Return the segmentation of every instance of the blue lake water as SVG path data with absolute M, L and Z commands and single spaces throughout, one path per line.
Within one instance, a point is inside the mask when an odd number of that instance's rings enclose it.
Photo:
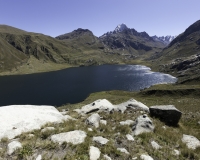
M 157 72 L 151 72 L 150 68 L 145 66 L 135 65 L 103 65 L 99 66 L 95 66 L 72 68 L 52 72 L 24 75 L 4 76 L 0 77 L 0 106 L 18 104 L 46 105 L 60 106 L 67 103 L 75 103 L 83 101 L 89 94 L 94 92 L 114 90 L 135 91 L 149 87 L 152 85 L 164 83 L 174 83 L 178 80 L 176 78 L 170 75 Z

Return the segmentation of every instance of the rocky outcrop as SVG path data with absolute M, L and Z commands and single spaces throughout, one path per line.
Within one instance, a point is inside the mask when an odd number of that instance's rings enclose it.
M 74 130 L 76 131 L 72 131 L 58 134 L 52 135 L 50 139 L 55 143 L 59 143 L 60 145 L 65 142 L 75 144 L 75 145 L 78 144 L 83 143 L 86 137 L 87 136 L 85 132 L 80 130 Z
M 141 110 L 148 112 L 149 112 L 149 108 L 145 105 L 144 104 L 133 99 L 128 100 L 128 101 L 117 105 L 113 105 L 112 103 L 105 99 L 99 99 L 89 104 L 84 106 L 80 109 L 75 109 L 74 111 L 78 112 L 80 114 L 87 114 L 93 112 L 101 112 L 103 111 L 108 112 L 115 111 L 119 111 L 123 113 L 128 109 Z
M 31 131 L 35 129 L 39 129 L 44 125 L 47 123 L 59 123 L 63 121 L 64 119 L 63 115 L 54 107 L 52 106 L 44 106 L 24 105 L 14 105 L 10 106 L 6 106 L 0 107 L 0 127 L 1 125 L 0 134 L 0 139 L 4 137 L 8 137 L 10 139 L 14 138 L 15 136 L 19 135 L 23 132 L 26 132 Z
M 9 155 L 13 154 L 13 152 L 17 149 L 22 148 L 22 144 L 20 142 L 16 141 L 13 141 L 8 144 L 7 154 Z
M 200 147 L 200 142 L 196 137 L 189 135 L 187 135 L 183 134 L 182 142 L 185 143 L 186 143 L 186 144 L 189 149 L 193 149 L 193 150 L 197 148 L 198 147 Z
M 101 152 L 100 151 L 97 147 L 91 146 L 90 147 L 89 153 L 90 159 L 91 160 L 98 160 L 100 157 Z
M 132 128 L 133 132 L 134 135 L 138 135 L 145 132 L 153 132 L 154 128 L 155 128 L 152 122 L 149 117 L 145 114 L 140 116 L 139 116 L 134 123 Z
M 86 119 L 86 123 L 87 125 L 91 125 L 97 128 L 99 127 L 100 119 L 100 117 L 98 113 L 95 113 L 93 114 L 89 117 Z
M 158 106 L 151 106 L 150 109 L 150 114 L 152 117 L 156 117 L 159 118 L 159 119 L 167 124 L 172 125 L 177 125 L 181 116 L 182 113 L 176 108 L 174 107 L 176 106 L 170 105 L 160 105 Z

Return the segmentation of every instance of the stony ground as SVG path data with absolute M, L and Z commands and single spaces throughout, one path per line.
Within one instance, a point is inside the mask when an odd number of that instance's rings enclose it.
M 123 159 L 163 160 L 162 159 L 174 160 L 178 159 L 183 160 L 200 160 L 200 147 L 192 148 L 183 141 L 184 135 L 191 135 L 193 140 L 192 147 L 195 143 L 199 146 L 200 132 L 200 116 L 199 109 L 195 109 L 191 107 L 190 112 L 185 112 L 185 109 L 176 104 L 195 104 L 199 101 L 193 96 L 193 101 L 187 102 L 186 97 L 178 98 L 175 96 L 172 100 L 167 99 L 165 100 L 161 98 L 162 104 L 174 104 L 182 112 L 182 116 L 177 126 L 170 126 L 161 121 L 157 118 L 151 117 L 147 110 L 140 108 L 133 109 L 131 108 L 127 108 L 122 111 L 122 105 L 114 105 L 119 109 L 102 111 L 96 109 L 87 113 L 74 111 L 74 109 L 78 109 L 90 103 L 90 106 L 94 106 L 98 103 L 92 101 L 102 97 L 107 97 L 113 104 L 120 104 L 116 102 L 124 102 L 133 95 L 132 93 L 122 92 L 100 92 L 92 95 L 82 103 L 72 105 L 68 105 L 58 108 L 61 114 L 65 116 L 65 120 L 61 123 L 48 123 L 39 129 L 24 133 L 17 136 L 13 139 L 2 138 L 0 144 L 0 159 L 66 159 L 72 160 L 75 159 Z M 135 125 L 138 120 L 138 117 L 149 117 L 148 126 L 144 125 L 147 129 L 149 128 L 153 130 L 136 135 L 134 131 Z M 145 95 L 141 96 L 135 94 L 134 96 L 149 107 L 154 104 L 160 104 L 154 100 L 159 97 L 148 95 L 148 99 Z M 99 120 L 99 125 L 93 120 Z M 176 103 L 174 99 L 181 101 Z M 189 97 L 187 100 L 191 100 Z

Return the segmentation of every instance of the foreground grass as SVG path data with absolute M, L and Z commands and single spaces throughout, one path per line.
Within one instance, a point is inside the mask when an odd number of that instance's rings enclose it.
M 198 123 L 200 120 L 200 105 L 199 92 L 200 86 L 172 85 L 158 85 L 139 92 L 109 91 L 94 93 L 89 96 L 85 101 L 77 104 L 68 104 L 58 108 L 58 110 L 68 109 L 69 111 L 67 114 L 78 120 L 74 121 L 66 121 L 60 124 L 47 124 L 41 128 L 44 128 L 48 126 L 56 128 L 53 130 L 48 130 L 44 132 L 40 130 L 36 130 L 29 133 L 25 133 L 17 137 L 24 147 L 16 151 L 13 155 L 9 156 L 6 155 L 6 148 L 9 140 L 5 138 L 1 140 L 0 147 L 3 148 L 0 152 L 0 157 L 7 159 L 34 159 L 37 155 L 41 154 L 43 159 L 67 159 L 71 160 L 76 159 L 85 160 L 89 159 L 89 147 L 93 145 L 101 150 L 102 155 L 106 154 L 113 159 L 127 160 L 135 157 L 139 158 L 141 154 L 148 154 L 156 160 L 158 159 L 173 160 L 179 159 L 182 160 L 200 160 L 200 148 L 193 150 L 188 149 L 185 144 L 182 143 L 181 139 L 184 134 L 192 135 L 200 139 L 200 128 Z M 165 124 L 158 119 L 152 119 L 155 126 L 155 129 L 153 133 L 145 133 L 135 137 L 135 141 L 131 142 L 127 140 L 126 135 L 132 133 L 131 126 L 120 126 L 118 122 L 128 120 L 135 120 L 138 116 L 142 114 L 140 111 L 126 111 L 124 114 L 116 112 L 112 114 L 108 113 L 99 113 L 102 119 L 107 120 L 107 125 L 101 124 L 99 128 L 92 128 L 94 131 L 88 131 L 88 126 L 84 123 L 89 114 L 85 117 L 73 112 L 73 109 L 81 107 L 98 99 L 103 99 L 104 97 L 114 104 L 117 104 L 133 98 L 149 106 L 156 105 L 166 105 L 173 104 L 183 113 L 180 121 L 177 127 L 166 126 Z M 74 130 L 82 130 L 88 133 L 84 143 L 79 145 L 75 145 L 64 143 L 61 145 L 54 143 L 49 139 L 51 135 L 63 132 L 73 131 Z M 92 141 L 92 136 L 102 136 L 106 138 L 110 140 L 106 145 L 102 146 Z M 158 150 L 152 149 L 151 142 L 153 140 L 163 147 Z M 126 148 L 130 154 L 128 155 L 122 153 L 117 150 L 118 147 Z M 173 154 L 174 149 L 181 151 L 179 156 Z M 31 133 L 35 136 L 30 136 Z

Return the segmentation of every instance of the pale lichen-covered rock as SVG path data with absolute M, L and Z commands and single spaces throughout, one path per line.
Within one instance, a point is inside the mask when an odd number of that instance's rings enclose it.
M 72 120 L 76 120 L 78 119 L 72 118 L 72 117 L 68 115 L 64 115 L 64 119 L 65 121 Z
M 86 137 L 87 136 L 85 132 L 80 130 L 76 130 L 74 131 L 67 132 L 63 133 L 57 134 L 51 136 L 51 140 L 55 143 L 63 144 L 61 143 L 65 142 L 74 144 L 78 144 L 83 143 Z
M 19 135 L 23 132 L 27 132 L 31 131 L 35 129 L 39 129 L 44 125 L 47 123 L 58 123 L 62 122 L 64 118 L 63 116 L 55 107 L 51 106 L 44 106 L 24 105 L 14 105 L 10 106 L 6 106 L 0 107 L 0 127 L 1 125 L 0 133 L 0 139 L 4 137 L 8 137 L 9 139 L 13 139 L 14 137 Z
M 180 155 L 180 151 L 175 149 L 172 151 L 172 153 L 173 155 L 178 156 Z
M 118 148 L 116 149 L 123 153 L 127 154 L 131 154 L 124 148 Z
M 200 147 L 200 142 L 196 137 L 189 135 L 187 135 L 183 134 L 182 142 L 185 143 L 186 143 L 186 144 L 189 149 L 193 149 L 193 150 L 197 148 L 198 147 Z
M 102 145 L 105 145 L 109 140 L 105 138 L 104 138 L 101 136 L 96 136 L 98 137 L 93 137 L 93 141 L 94 141 Z
M 134 121 L 132 120 L 128 120 L 124 121 L 122 121 L 121 120 L 120 125 L 130 125 L 134 123 Z
M 159 118 L 159 119 L 167 124 L 172 125 L 177 125 L 182 114 L 174 105 L 159 105 L 157 106 L 152 106 L 148 109 L 150 109 L 150 114 L 151 116 Z
M 91 146 L 90 147 L 89 153 L 90 159 L 91 160 L 98 160 L 100 157 L 101 152 L 100 151 L 97 147 Z
M 47 127 L 41 130 L 42 133 L 48 131 L 52 131 L 56 129 L 53 127 Z
M 145 114 L 140 116 L 139 116 L 134 123 L 132 128 L 133 132 L 134 135 L 138 135 L 145 132 L 153 132 L 154 128 L 155 128 L 152 122 L 149 117 Z
M 147 155 L 144 155 L 144 154 L 140 156 L 140 159 L 143 160 L 154 160 L 151 156 Z
M 151 146 L 156 150 L 160 149 L 161 148 L 162 148 L 157 142 L 153 141 L 151 141 Z
M 13 141 L 8 144 L 7 153 L 9 155 L 13 154 L 16 149 L 22 148 L 22 144 L 20 142 L 16 141 Z
M 95 113 L 93 114 L 86 119 L 86 124 L 91 125 L 97 128 L 99 127 L 100 119 L 100 117 L 98 113 Z
M 134 141 L 134 139 L 132 135 L 128 134 L 127 133 L 126 138 L 130 141 Z
M 125 110 L 129 108 L 129 109 L 133 109 L 146 111 L 149 112 L 149 108 L 145 105 L 144 104 L 133 99 L 128 100 L 128 101 L 117 105 L 113 105 L 112 103 L 105 99 L 99 99 L 89 104 L 84 106 L 80 109 L 73 110 L 80 114 L 87 114 L 89 113 L 98 111 L 99 112 L 104 111 L 108 112 L 115 111 L 119 111 L 123 113 L 124 113 Z

